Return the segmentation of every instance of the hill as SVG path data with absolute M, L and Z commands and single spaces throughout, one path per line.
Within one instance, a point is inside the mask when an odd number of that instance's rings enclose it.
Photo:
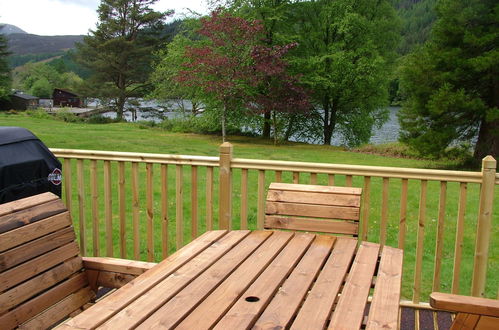
M 9 44 L 9 51 L 14 55 L 38 54 L 45 53 L 54 53 L 63 51 L 74 48 L 76 43 L 83 41 L 83 35 L 70 35 L 48 36 L 42 36 L 24 33 L 13 33 L 6 36 Z
M 8 35 L 10 34 L 17 33 L 21 33 L 26 34 L 27 32 L 14 25 L 0 23 L 0 34 Z

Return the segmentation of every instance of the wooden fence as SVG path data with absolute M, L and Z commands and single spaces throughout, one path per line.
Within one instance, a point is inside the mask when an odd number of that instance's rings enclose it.
M 262 229 L 263 224 L 266 190 L 271 181 L 352 186 L 363 187 L 363 196 L 360 239 L 374 241 L 403 248 L 405 252 L 403 288 L 404 297 L 420 307 L 432 290 L 481 296 L 495 296 L 499 281 L 499 261 L 496 255 L 489 256 L 489 250 L 499 252 L 498 206 L 493 214 L 494 197 L 498 195 L 499 176 L 496 172 L 496 161 L 490 156 L 483 159 L 482 172 L 453 171 L 262 160 L 233 158 L 232 144 L 225 143 L 220 146 L 220 157 L 211 157 L 77 150 L 51 149 L 63 162 L 65 201 L 72 214 L 83 254 L 114 256 L 133 259 L 160 260 L 207 230 L 219 228 L 230 229 Z

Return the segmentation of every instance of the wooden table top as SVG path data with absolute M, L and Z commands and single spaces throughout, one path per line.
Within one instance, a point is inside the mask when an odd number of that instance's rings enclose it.
M 321 329 L 327 327 L 331 329 L 359 329 L 363 323 L 369 328 L 397 328 L 403 254 L 402 250 L 363 241 L 357 249 L 357 239 L 280 231 L 209 231 L 131 282 L 67 322 L 61 327 L 84 329 L 92 328 L 111 329 L 139 328 L 222 329 L 264 328 Z M 372 302 L 368 303 L 368 295 L 372 295 Z

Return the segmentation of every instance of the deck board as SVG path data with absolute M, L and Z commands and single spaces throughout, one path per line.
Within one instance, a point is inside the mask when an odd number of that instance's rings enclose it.
M 373 276 L 376 266 L 380 245 L 362 241 L 348 276 L 343 290 L 333 314 L 328 329 L 359 329 L 362 323 L 364 311 L 364 307 L 368 298 Z
M 276 256 L 293 236 L 292 232 L 274 232 L 270 238 L 228 278 L 178 325 L 177 329 L 210 329 L 232 306 L 233 302 L 237 300 L 249 286 L 261 273 Z
M 314 239 L 314 235 L 308 234 L 296 234 L 293 238 L 275 259 L 245 292 L 215 326 L 214 329 L 239 329 L 251 327 L 257 319 L 263 309 L 268 303 L 281 284 L 291 271 L 290 265 L 297 264 Z

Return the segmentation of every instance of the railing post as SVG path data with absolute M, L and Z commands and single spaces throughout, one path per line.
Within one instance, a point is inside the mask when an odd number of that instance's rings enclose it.
M 232 193 L 232 187 L 231 166 L 233 147 L 229 142 L 224 142 L 220 147 L 219 174 L 219 229 L 225 229 L 229 230 L 231 229 Z
M 494 195 L 496 168 L 498 162 L 490 155 L 484 158 L 482 162 L 482 178 L 479 209 L 477 225 L 477 232 L 475 248 L 474 263 L 472 283 L 472 296 L 484 296 L 486 276 L 490 238 L 492 214 L 492 210 Z

